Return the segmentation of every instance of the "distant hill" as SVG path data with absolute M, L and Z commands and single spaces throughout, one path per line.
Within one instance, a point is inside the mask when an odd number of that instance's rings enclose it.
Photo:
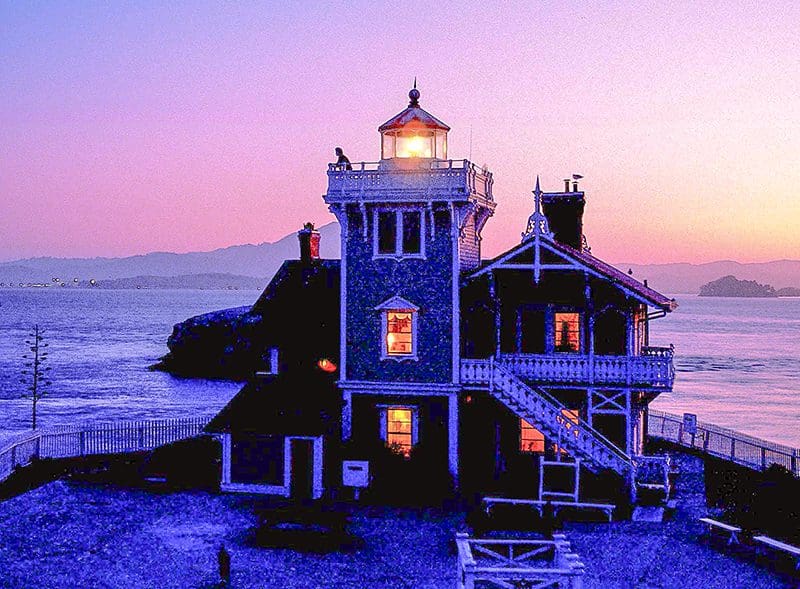
M 121 258 L 64 258 L 42 257 L 0 263 L 0 283 L 16 285 L 20 283 L 51 283 L 54 277 L 66 282 L 72 282 L 75 277 L 81 282 L 92 280 L 102 281 L 143 276 L 154 277 L 180 277 L 203 274 L 226 274 L 263 280 L 270 278 L 285 259 L 299 259 L 299 248 L 297 235 L 293 233 L 276 242 L 256 245 L 238 245 L 207 252 L 194 252 L 181 254 L 158 252 Z M 321 238 L 321 257 L 339 258 L 339 227 L 337 223 L 331 223 L 320 228 Z
M 781 260 L 763 263 L 741 263 L 733 261 L 719 261 L 702 264 L 676 263 L 647 265 L 623 263 L 615 263 L 614 265 L 624 271 L 633 270 L 633 277 L 640 281 L 647 279 L 648 285 L 665 294 L 698 294 L 701 286 L 722 276 L 733 275 L 742 280 L 754 280 L 759 283 L 772 285 L 777 289 L 800 286 L 800 260 Z
M 257 278 L 224 273 L 207 273 L 176 276 L 139 276 L 127 278 L 97 280 L 95 288 L 108 289 L 196 289 L 219 290 L 262 290 L 268 282 L 269 278 Z
M 752 298 L 756 297 L 773 298 L 777 297 L 778 295 L 774 287 L 751 280 L 738 280 L 734 275 L 728 275 L 701 286 L 698 296 L 737 297 L 743 297 Z
M 147 277 L 151 285 L 155 283 L 155 277 L 174 277 L 168 288 L 177 288 L 176 283 L 188 283 L 186 276 L 224 274 L 267 281 L 285 259 L 298 259 L 299 249 L 296 233 L 292 233 L 276 242 L 253 245 L 238 245 L 207 252 L 195 252 L 180 254 L 158 252 L 121 258 L 62 258 L 42 257 L 0 263 L 0 284 L 52 283 L 53 277 L 71 283 L 75 277 L 82 283 L 93 279 L 101 281 Z M 633 270 L 633 277 L 666 294 L 697 294 L 701 286 L 722 276 L 733 275 L 743 280 L 751 280 L 772 285 L 779 291 L 788 287 L 800 287 L 800 260 L 782 260 L 773 262 L 744 264 L 734 261 L 720 261 L 702 264 L 678 263 L 645 265 L 624 263 L 613 264 L 623 271 Z M 320 228 L 322 258 L 339 258 L 339 225 L 334 222 Z

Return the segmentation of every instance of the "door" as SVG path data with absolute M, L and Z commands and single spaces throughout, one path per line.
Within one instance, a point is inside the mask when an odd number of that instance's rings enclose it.
M 291 439 L 291 463 L 290 496 L 294 499 L 302 500 L 313 498 L 313 470 L 314 464 L 313 457 L 314 445 L 313 440 L 299 439 Z

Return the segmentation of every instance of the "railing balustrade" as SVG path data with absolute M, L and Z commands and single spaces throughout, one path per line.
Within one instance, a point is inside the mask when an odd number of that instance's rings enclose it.
M 403 167 L 382 167 L 380 162 L 358 162 L 350 164 L 351 169 L 347 169 L 347 164 L 328 164 L 328 199 L 335 199 L 337 191 L 347 198 L 346 192 L 363 189 L 392 191 L 424 188 L 421 196 L 441 190 L 452 191 L 453 188 L 463 188 L 470 194 L 481 196 L 491 201 L 492 177 L 491 173 L 476 166 L 467 160 L 419 160 L 416 166 L 411 162 L 403 162 Z
M 88 424 L 81 426 L 63 426 L 35 430 L 12 439 L 0 448 L 0 482 L 8 478 L 15 468 L 27 466 L 37 459 L 78 457 L 91 455 L 114 454 L 151 450 L 160 446 L 198 435 L 209 422 L 209 418 L 179 418 L 175 419 L 94 424 Z
M 494 361 L 519 377 L 542 383 L 632 386 L 671 390 L 674 382 L 674 367 L 671 353 L 667 347 L 658 352 L 640 356 L 583 355 L 562 353 L 546 354 L 503 354 Z M 462 360 L 461 369 L 461 380 L 466 383 L 487 383 L 489 378 L 484 378 L 483 369 L 479 363 L 488 366 L 489 360 L 477 359 Z
M 778 464 L 788 469 L 796 476 L 800 477 L 800 449 L 760 439 L 729 429 L 703 422 L 697 422 L 696 433 L 692 434 L 683 430 L 683 417 L 651 409 L 648 413 L 647 428 L 647 435 L 653 438 L 665 440 L 689 448 L 695 449 L 719 458 L 759 471 L 764 470 L 773 464 Z

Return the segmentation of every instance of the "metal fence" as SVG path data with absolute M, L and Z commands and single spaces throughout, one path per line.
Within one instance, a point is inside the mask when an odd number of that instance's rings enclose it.
M 150 450 L 169 443 L 199 435 L 210 419 L 202 418 L 189 418 L 92 424 L 87 424 L 80 426 L 64 426 L 35 430 L 12 439 L 0 448 L 0 482 L 4 481 L 16 468 L 27 466 L 36 459 L 53 458 L 68 458 L 92 455 L 115 454 Z
M 800 449 L 795 448 L 760 439 L 729 429 L 698 421 L 695 434 L 684 431 L 684 417 L 650 409 L 647 425 L 647 433 L 651 438 L 661 439 L 703 452 L 759 471 L 764 470 L 773 464 L 778 464 L 788 469 L 796 476 L 800 476 Z

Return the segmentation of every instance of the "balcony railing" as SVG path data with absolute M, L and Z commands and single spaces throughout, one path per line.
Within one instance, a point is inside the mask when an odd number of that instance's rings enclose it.
M 327 202 L 349 200 L 367 190 L 373 194 L 379 190 L 381 199 L 392 198 L 393 194 L 408 201 L 408 191 L 415 191 L 418 199 L 423 199 L 445 195 L 452 199 L 453 195 L 460 194 L 465 197 L 476 196 L 492 202 L 492 174 L 466 160 L 421 160 L 415 164 L 409 161 L 400 166 L 395 167 L 377 162 L 359 162 L 351 164 L 351 170 L 342 164 L 328 164 L 328 191 L 326 197 Z
M 584 355 L 564 353 L 540 354 L 503 354 L 494 361 L 520 378 L 542 384 L 553 384 L 590 386 L 594 385 L 634 387 L 663 390 L 671 390 L 674 382 L 674 368 L 671 348 L 647 348 L 647 354 L 638 356 Z M 488 384 L 490 377 L 489 360 L 461 360 L 461 381 L 470 384 Z

